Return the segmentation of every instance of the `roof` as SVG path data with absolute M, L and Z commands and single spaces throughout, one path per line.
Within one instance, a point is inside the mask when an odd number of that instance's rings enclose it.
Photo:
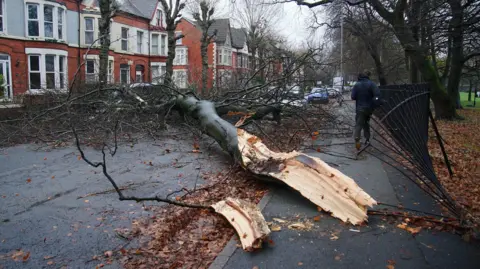
M 232 47 L 239 49 L 242 49 L 244 46 L 246 42 L 246 29 L 242 28 L 239 29 L 235 28 L 231 28 L 231 31 Z
M 158 0 L 114 0 L 117 2 L 120 11 L 134 15 L 142 18 L 151 19 L 157 6 Z M 94 6 L 99 7 L 99 0 L 84 0 L 85 4 Z
M 210 27 L 208 31 L 208 36 L 213 35 L 215 30 L 217 30 L 217 32 L 215 40 L 220 43 L 224 43 L 226 40 L 230 26 L 230 24 L 229 19 L 215 19 L 213 23 Z
M 119 9 L 125 12 L 141 17 L 149 19 L 151 19 L 154 13 L 157 6 L 158 0 L 116 0 L 119 2 L 123 2 L 123 4 L 120 4 L 120 8 Z

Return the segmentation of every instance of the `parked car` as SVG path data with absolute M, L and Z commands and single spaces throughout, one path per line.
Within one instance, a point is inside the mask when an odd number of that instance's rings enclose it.
M 301 96 L 301 90 L 300 86 L 287 86 L 288 93 L 287 94 L 289 97 L 294 98 L 300 98 Z
M 312 88 L 311 92 L 305 98 L 305 99 L 307 103 L 316 104 L 325 104 L 329 102 L 329 98 L 328 93 L 326 88 L 319 88 L 315 87 L 317 88 Z
M 342 94 L 341 91 L 341 89 L 333 88 L 327 88 L 328 96 L 331 97 L 337 97 Z

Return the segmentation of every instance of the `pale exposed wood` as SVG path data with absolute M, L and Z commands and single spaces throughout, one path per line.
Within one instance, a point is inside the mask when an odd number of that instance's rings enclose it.
M 298 191 L 305 197 L 324 210 L 330 212 L 333 216 L 338 218 L 345 222 L 349 222 L 355 225 L 368 220 L 367 208 L 377 204 L 375 200 L 371 197 L 358 186 L 353 179 L 345 175 L 336 169 L 331 167 L 320 159 L 299 152 L 281 153 L 273 152 L 264 145 L 259 138 L 241 129 L 237 129 L 238 141 L 238 147 L 241 153 L 242 159 L 242 165 L 248 170 L 256 174 L 265 175 L 278 179 Z
M 234 228 L 239 236 L 243 249 L 247 251 L 252 251 L 253 249 L 260 248 L 263 241 L 270 233 L 270 230 L 262 214 L 256 205 L 242 200 L 229 197 L 211 206 L 218 213 L 224 216 Z

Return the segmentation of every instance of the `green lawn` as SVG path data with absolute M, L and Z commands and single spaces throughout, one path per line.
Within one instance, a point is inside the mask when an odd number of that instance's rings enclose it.
M 476 109 L 480 109 L 480 98 L 477 98 L 475 107 L 472 107 L 474 102 L 473 102 L 475 95 L 475 94 L 472 90 L 471 100 L 469 103 L 468 98 L 468 92 L 460 92 L 460 101 L 463 107 L 467 109 L 469 108 L 471 109 L 475 108 Z

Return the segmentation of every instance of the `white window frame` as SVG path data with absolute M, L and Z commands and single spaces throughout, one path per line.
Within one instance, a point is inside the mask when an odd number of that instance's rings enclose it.
M 113 84 L 115 80 L 114 79 L 114 60 L 109 59 L 108 62 L 108 83 Z
M 164 62 L 152 62 L 151 65 L 151 81 L 153 85 L 163 84 L 165 75 L 166 73 L 166 63 Z M 154 74 L 153 71 L 153 67 L 158 68 L 159 72 L 158 75 Z
M 130 84 L 131 77 L 129 76 L 131 76 L 130 71 L 131 73 L 131 66 L 127 64 L 121 64 L 120 67 L 120 75 L 119 82 L 123 84 L 122 79 L 122 70 L 125 70 L 125 68 L 122 68 L 122 65 L 126 65 L 128 66 L 127 81 L 126 80 L 125 84 Z
M 25 53 L 28 58 L 28 75 L 29 93 L 40 93 L 46 90 L 56 90 L 65 91 L 68 87 L 67 79 L 68 69 L 68 51 L 53 49 L 25 48 Z M 54 63 L 55 83 L 55 89 L 46 89 L 46 74 L 47 74 L 45 61 L 48 54 L 54 56 Z M 31 89 L 30 73 L 36 73 L 40 73 L 40 89 Z M 31 69 L 30 56 L 39 56 L 39 71 L 32 71 Z M 64 71 L 60 73 L 60 66 L 59 62 L 60 56 L 64 56 Z M 60 87 L 60 76 L 63 74 L 64 81 L 65 83 L 63 88 Z
M 90 83 L 94 83 L 98 82 L 99 77 L 98 76 L 98 59 L 88 58 L 85 61 L 85 82 Z M 88 63 L 94 62 L 93 63 L 93 72 L 88 73 Z M 93 78 L 93 79 L 91 78 L 92 76 Z
M 232 65 L 232 49 L 223 47 L 221 47 L 217 49 L 218 57 L 218 62 L 217 62 L 219 65 L 230 66 Z
M 175 40 L 177 46 L 178 45 L 182 45 L 182 39 L 184 38 L 180 38 Z M 182 35 L 182 32 L 180 31 L 176 31 L 175 34 L 175 38 L 176 38 L 181 35 Z
M 137 53 L 142 54 L 143 54 L 143 44 L 144 32 L 142 31 L 137 30 Z
M 57 36 L 59 40 L 65 40 L 65 35 L 66 33 L 64 27 L 65 29 L 66 21 L 66 13 L 65 9 L 57 8 Z M 60 36 L 60 32 L 61 34 L 61 39 Z
M 175 48 L 176 51 L 175 56 L 173 63 L 175 65 L 187 65 L 188 63 L 188 48 L 186 47 Z
M 121 27 L 121 45 L 120 49 L 123 51 L 128 51 L 129 47 L 129 33 L 130 29 L 127 27 Z M 126 29 L 126 37 L 123 36 L 124 29 Z M 126 48 L 124 50 L 124 41 L 125 43 Z
M 66 6 L 52 1 L 50 2 L 38 0 L 26 0 L 24 8 L 25 10 L 25 36 L 31 38 L 50 39 L 62 41 L 66 42 Z M 45 37 L 45 22 L 44 10 L 45 6 L 52 6 L 52 15 L 53 33 L 53 37 Z M 38 25 L 38 35 L 33 36 L 29 34 L 29 26 L 28 28 L 29 21 L 36 21 Z M 28 10 L 28 5 L 36 5 L 37 9 L 37 19 L 31 19 L 27 16 L 29 15 Z M 58 16 L 61 9 L 63 12 L 63 19 L 62 24 L 59 24 Z M 62 38 L 59 37 L 59 26 L 62 31 Z
M 152 42 L 151 43 L 151 54 L 154 55 L 160 55 L 160 34 L 153 33 L 151 38 Z M 156 45 L 153 43 L 155 43 L 154 40 L 156 40 Z
M 183 89 L 183 88 L 187 88 L 188 81 L 188 77 L 187 70 L 185 69 L 179 69 L 177 70 L 173 70 L 172 79 L 177 87 Z M 182 77 L 185 79 L 183 81 L 179 81 L 179 77 L 180 73 L 183 73 Z
M 0 18 L 2 22 L 2 27 L 0 27 L 0 33 L 5 33 L 6 31 L 6 15 L 5 13 L 6 9 L 6 5 L 5 0 L 0 0 L 1 9 Z
M 161 34 L 160 37 L 160 50 L 159 54 L 164 56 L 168 55 L 168 47 L 167 45 L 168 39 L 167 35 Z
M 87 45 L 92 45 L 95 41 L 95 32 L 96 26 L 95 28 L 96 23 L 96 19 L 95 17 L 91 17 L 87 16 L 83 18 L 84 30 L 84 44 Z M 87 29 L 87 20 L 91 20 L 92 22 L 92 29 Z M 92 37 L 92 42 L 87 42 L 87 33 L 91 33 Z

